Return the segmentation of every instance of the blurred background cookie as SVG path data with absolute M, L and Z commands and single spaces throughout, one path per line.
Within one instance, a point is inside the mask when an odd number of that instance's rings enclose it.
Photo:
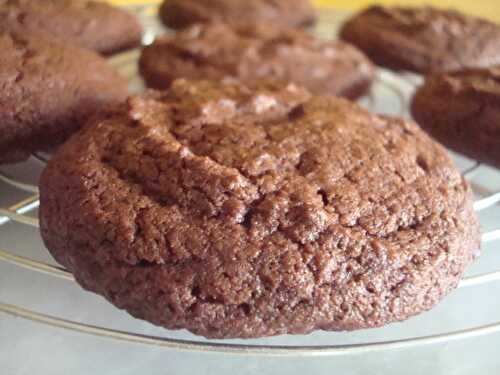
M 480 161 L 500 168 L 500 67 L 471 70 L 461 72 L 437 75 L 429 77 L 421 88 L 417 91 L 412 104 L 412 114 L 419 124 L 434 137 L 443 144 L 458 152 Z
M 237 24 L 243 22 L 251 24 L 264 23 L 283 26 L 298 27 L 309 26 L 315 23 L 316 18 L 314 9 L 311 4 L 310 0 L 275 0 L 271 1 L 263 0 L 164 0 L 160 8 L 159 13 L 161 20 L 168 26 L 175 29 L 186 27 L 195 23 L 206 22 Z
M 0 37 L 0 163 L 25 160 L 32 152 L 51 149 L 64 141 L 91 117 L 105 107 L 119 103 L 127 97 L 127 82 L 112 69 L 103 58 L 91 51 L 70 46 L 57 40 L 42 38 L 29 34 L 2 33 Z
M 141 45 L 142 28 L 136 16 L 121 9 L 112 6 L 104 2 L 88 0 L 0 0 L 0 30 L 7 31 L 28 32 L 39 34 L 45 34 L 62 39 L 68 43 L 91 49 L 103 54 L 111 54 Z
M 228 25 L 218 23 L 205 25 L 199 24 L 179 32 L 174 36 L 159 37 L 153 44 L 144 48 L 140 60 L 140 72 L 149 86 L 156 88 L 168 88 L 175 79 L 180 78 L 220 80 L 229 77 L 237 79 L 249 84 L 258 79 L 276 80 L 295 83 L 305 87 L 315 93 L 323 93 L 355 98 L 365 93 L 369 88 L 374 77 L 374 68 L 371 62 L 356 48 L 342 41 L 329 41 L 320 39 L 300 30 L 277 28 L 269 25 L 228 27 Z
M 388 68 L 398 70 L 406 70 L 423 73 L 461 70 L 467 68 L 485 67 L 500 64 L 500 26 L 486 20 L 462 14 L 457 11 L 449 10 L 442 10 L 430 7 L 414 8 L 373 6 L 356 15 L 345 23 L 341 31 L 341 37 L 357 46 L 367 54 L 375 63 Z

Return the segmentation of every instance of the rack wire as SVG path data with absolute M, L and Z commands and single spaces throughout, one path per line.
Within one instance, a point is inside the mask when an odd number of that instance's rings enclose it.
M 152 345 L 176 350 L 274 356 L 336 356 L 405 348 L 461 340 L 500 332 L 500 321 L 491 324 L 437 334 L 386 341 L 343 345 L 299 346 L 233 344 L 192 340 L 181 340 L 167 337 L 146 335 L 78 322 L 32 310 L 0 301 L 0 312 L 8 314 L 50 326 L 126 342 Z M 39 207 L 38 188 L 34 185 L 20 181 L 17 177 L 0 170 L 0 181 L 15 190 L 29 195 L 25 198 L 7 207 L 0 207 L 0 228 L 9 223 L 38 228 L 38 219 L 29 215 Z M 397 98 L 399 102 L 396 112 L 403 116 L 407 116 L 408 101 L 409 95 L 400 88 L 402 84 L 414 89 L 421 79 L 410 74 L 396 75 L 386 71 L 380 71 L 377 78 L 377 84 Z M 0 248 L 0 260 L 9 264 L 70 282 L 74 282 L 73 276 L 64 268 L 17 255 L 12 251 Z M 475 181 L 474 176 L 483 167 L 477 162 L 462 171 L 463 176 L 469 180 L 477 197 L 482 197 L 474 202 L 474 208 L 476 212 L 495 208 L 500 202 L 500 191 L 495 192 Z M 153 6 L 140 6 L 133 8 L 141 17 L 146 26 L 145 43 L 149 43 L 159 29 Z M 112 63 L 132 80 L 137 79 L 135 67 L 138 54 L 137 51 L 114 58 Z M 492 272 L 466 277 L 460 283 L 458 288 L 469 288 L 500 281 L 500 269 Z M 339 12 L 322 12 L 319 30 L 326 30 L 326 25 L 337 25 L 342 16 Z M 500 240 L 500 228 L 483 233 L 482 238 L 483 244 Z M 372 94 L 364 101 L 364 105 L 374 109 L 380 99 L 376 94 Z M 45 155 L 33 155 L 43 166 L 49 158 Z M 132 91 L 141 91 L 140 83 L 136 84 Z M 22 169 L 25 165 L 21 164 L 17 168 Z

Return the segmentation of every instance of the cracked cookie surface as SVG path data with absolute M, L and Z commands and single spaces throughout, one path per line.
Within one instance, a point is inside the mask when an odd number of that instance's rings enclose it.
M 29 34 L 3 33 L 0 37 L 0 62 L 2 71 L 0 75 L 0 163 L 26 160 L 32 152 L 49 150 L 57 146 L 83 125 L 92 116 L 104 107 L 120 103 L 127 98 L 127 82 L 112 69 L 103 58 L 93 52 L 66 45 L 56 40 L 43 38 Z
M 445 10 L 429 7 L 415 8 L 372 6 L 352 18 L 345 23 L 340 33 L 341 37 L 357 46 L 369 56 L 373 61 L 382 66 L 397 70 L 406 70 L 422 73 L 456 71 L 468 68 L 488 67 L 500 63 L 500 26 L 486 20 L 464 14 L 451 10 Z
M 280 26 L 299 27 L 312 26 L 316 20 L 315 12 L 310 0 L 165 0 L 160 7 L 159 15 L 164 24 L 173 29 L 180 29 L 196 23 L 228 23 L 234 25 L 244 23 L 252 25 L 261 24 L 271 24 Z
M 259 79 L 265 79 L 296 83 L 315 93 L 336 95 L 352 98 L 365 94 L 370 87 L 375 75 L 374 67 L 367 57 L 356 48 L 344 42 L 322 40 L 300 30 L 278 28 L 268 25 L 230 27 L 223 24 L 197 25 L 177 33 L 175 36 L 159 37 L 152 45 L 144 47 L 139 63 L 141 73 L 150 87 L 162 89 L 167 88 L 177 78 L 220 80 L 228 76 L 249 84 Z
M 69 269 L 83 287 L 107 297 L 112 303 L 138 317 L 171 329 L 185 328 L 197 334 L 218 338 L 246 338 L 291 333 L 305 333 L 316 329 L 347 330 L 380 326 L 428 310 L 454 288 L 479 249 L 479 227 L 472 208 L 469 188 L 443 150 L 411 122 L 373 115 L 355 104 L 338 98 L 315 96 L 295 86 L 264 85 L 251 89 L 241 85 L 177 80 L 168 92 L 130 98 L 122 111 L 81 131 L 60 149 L 42 174 L 40 220 L 43 240 L 57 261 Z
M 13 31 L 21 33 L 28 32 L 40 35 L 44 34 L 61 39 L 67 43 L 74 44 L 105 54 L 109 54 L 136 47 L 140 45 L 142 34 L 142 28 L 135 16 L 123 10 L 112 6 L 103 2 L 87 0 L 0 0 L 0 31 Z
M 430 134 L 440 142 L 457 152 L 462 153 L 474 159 L 500 168 L 500 67 L 469 70 L 460 72 L 436 75 L 427 78 L 422 87 L 417 90 L 412 102 L 412 113 L 417 122 Z

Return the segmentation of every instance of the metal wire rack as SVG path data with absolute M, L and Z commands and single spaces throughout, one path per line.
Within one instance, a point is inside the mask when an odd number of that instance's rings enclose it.
M 47 325 L 132 343 L 139 343 L 179 350 L 274 356 L 334 356 L 404 348 L 454 341 L 500 332 L 500 321 L 491 324 L 437 334 L 386 341 L 341 345 L 299 346 L 233 344 L 192 340 L 181 340 L 167 337 L 146 335 L 77 322 L 60 317 L 49 315 L 0 301 L 0 312 L 12 315 Z M 418 84 L 420 78 L 409 74 L 395 75 L 386 71 L 379 71 L 376 87 L 371 95 L 362 101 L 364 105 L 375 111 L 380 110 L 381 96 L 386 95 L 396 99 L 386 106 L 395 114 L 407 116 L 409 92 Z M 0 207 L 0 228 L 8 223 L 38 228 L 38 219 L 29 215 L 39 207 L 38 188 L 34 185 L 23 182 L 14 174 L 0 170 L 0 182 L 17 191 L 28 195 L 28 197 L 6 207 Z M 18 255 L 7 249 L 0 248 L 0 261 L 74 283 L 72 275 L 63 268 Z M 475 181 L 475 175 L 483 167 L 477 162 L 461 171 L 463 175 L 468 178 L 478 199 L 474 202 L 474 209 L 479 213 L 488 209 L 493 209 L 500 201 L 500 191 L 495 192 Z M 141 83 L 137 79 L 136 69 L 137 51 L 114 58 L 112 63 L 132 80 L 132 92 L 141 90 Z M 145 43 L 150 42 L 159 29 L 152 6 L 141 6 L 134 9 L 142 18 L 146 27 Z M 468 288 L 500 280 L 500 270 L 463 278 L 458 288 Z M 324 30 L 329 30 L 333 36 L 332 25 L 338 25 L 342 15 L 336 12 L 321 12 L 321 20 L 318 32 L 324 36 Z M 483 243 L 487 243 L 500 240 L 500 229 L 484 232 L 482 239 Z M 36 154 L 33 158 L 43 166 L 48 161 L 48 156 Z M 21 164 L 14 169 L 24 169 L 25 165 Z

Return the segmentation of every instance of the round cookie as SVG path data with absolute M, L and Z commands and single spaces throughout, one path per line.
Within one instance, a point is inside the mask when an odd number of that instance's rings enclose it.
M 372 6 L 346 22 L 341 31 L 341 37 L 357 46 L 379 65 L 396 70 L 406 70 L 422 73 L 455 71 L 467 68 L 485 67 L 500 64 L 500 26 L 485 20 L 463 14 L 450 10 L 442 10 L 430 7 L 411 8 Z
M 48 150 L 58 145 L 79 128 L 93 115 L 101 109 L 124 101 L 127 95 L 127 82 L 110 67 L 103 58 L 91 51 L 65 45 L 57 40 L 41 38 L 33 35 L 2 33 L 0 39 L 0 163 L 21 161 L 29 157 L 30 153 L 42 150 Z
M 316 329 L 347 330 L 380 326 L 428 310 L 459 284 L 459 279 L 481 246 L 478 223 L 472 208 L 470 190 L 443 149 L 411 122 L 371 114 L 352 102 L 330 96 L 318 97 L 294 86 L 263 86 L 252 89 L 240 85 L 176 80 L 169 91 L 131 98 L 121 113 L 87 127 L 69 140 L 49 163 L 41 178 L 40 230 L 46 245 L 57 261 L 69 269 L 84 288 L 100 294 L 134 316 L 171 329 L 184 328 L 201 335 L 218 338 L 246 338 L 289 333 L 305 333 Z
M 360 51 L 344 42 L 321 40 L 301 30 L 286 29 L 269 26 L 240 26 L 233 28 L 223 24 L 210 24 L 208 25 L 195 25 L 172 36 L 158 38 L 152 45 L 144 47 L 139 63 L 140 71 L 146 82 L 151 87 L 161 89 L 168 88 L 173 81 L 179 78 L 220 80 L 227 77 L 234 78 L 251 85 L 256 79 L 274 80 L 297 83 L 315 93 L 324 93 L 355 98 L 365 93 L 369 89 L 374 78 L 374 66 Z
M 7 31 L 15 31 L 20 33 L 29 32 L 36 34 L 45 34 L 62 39 L 68 43 L 75 44 L 105 54 L 111 54 L 141 45 L 142 28 L 135 16 L 125 11 L 102 2 L 87 0 L 0 0 L 0 30 Z
M 454 150 L 477 160 L 500 168 L 500 67 L 493 68 L 477 69 L 460 72 L 436 75 L 428 77 L 423 86 L 418 89 L 413 99 L 412 106 L 412 115 L 422 127 L 440 142 Z
M 229 23 L 233 25 L 244 22 L 252 25 L 264 23 L 282 26 L 297 27 L 312 26 L 316 20 L 315 12 L 309 0 L 275 0 L 271 1 L 263 0 L 164 0 L 159 10 L 159 14 L 162 21 L 169 27 L 174 29 L 178 29 L 186 27 L 196 23 Z

